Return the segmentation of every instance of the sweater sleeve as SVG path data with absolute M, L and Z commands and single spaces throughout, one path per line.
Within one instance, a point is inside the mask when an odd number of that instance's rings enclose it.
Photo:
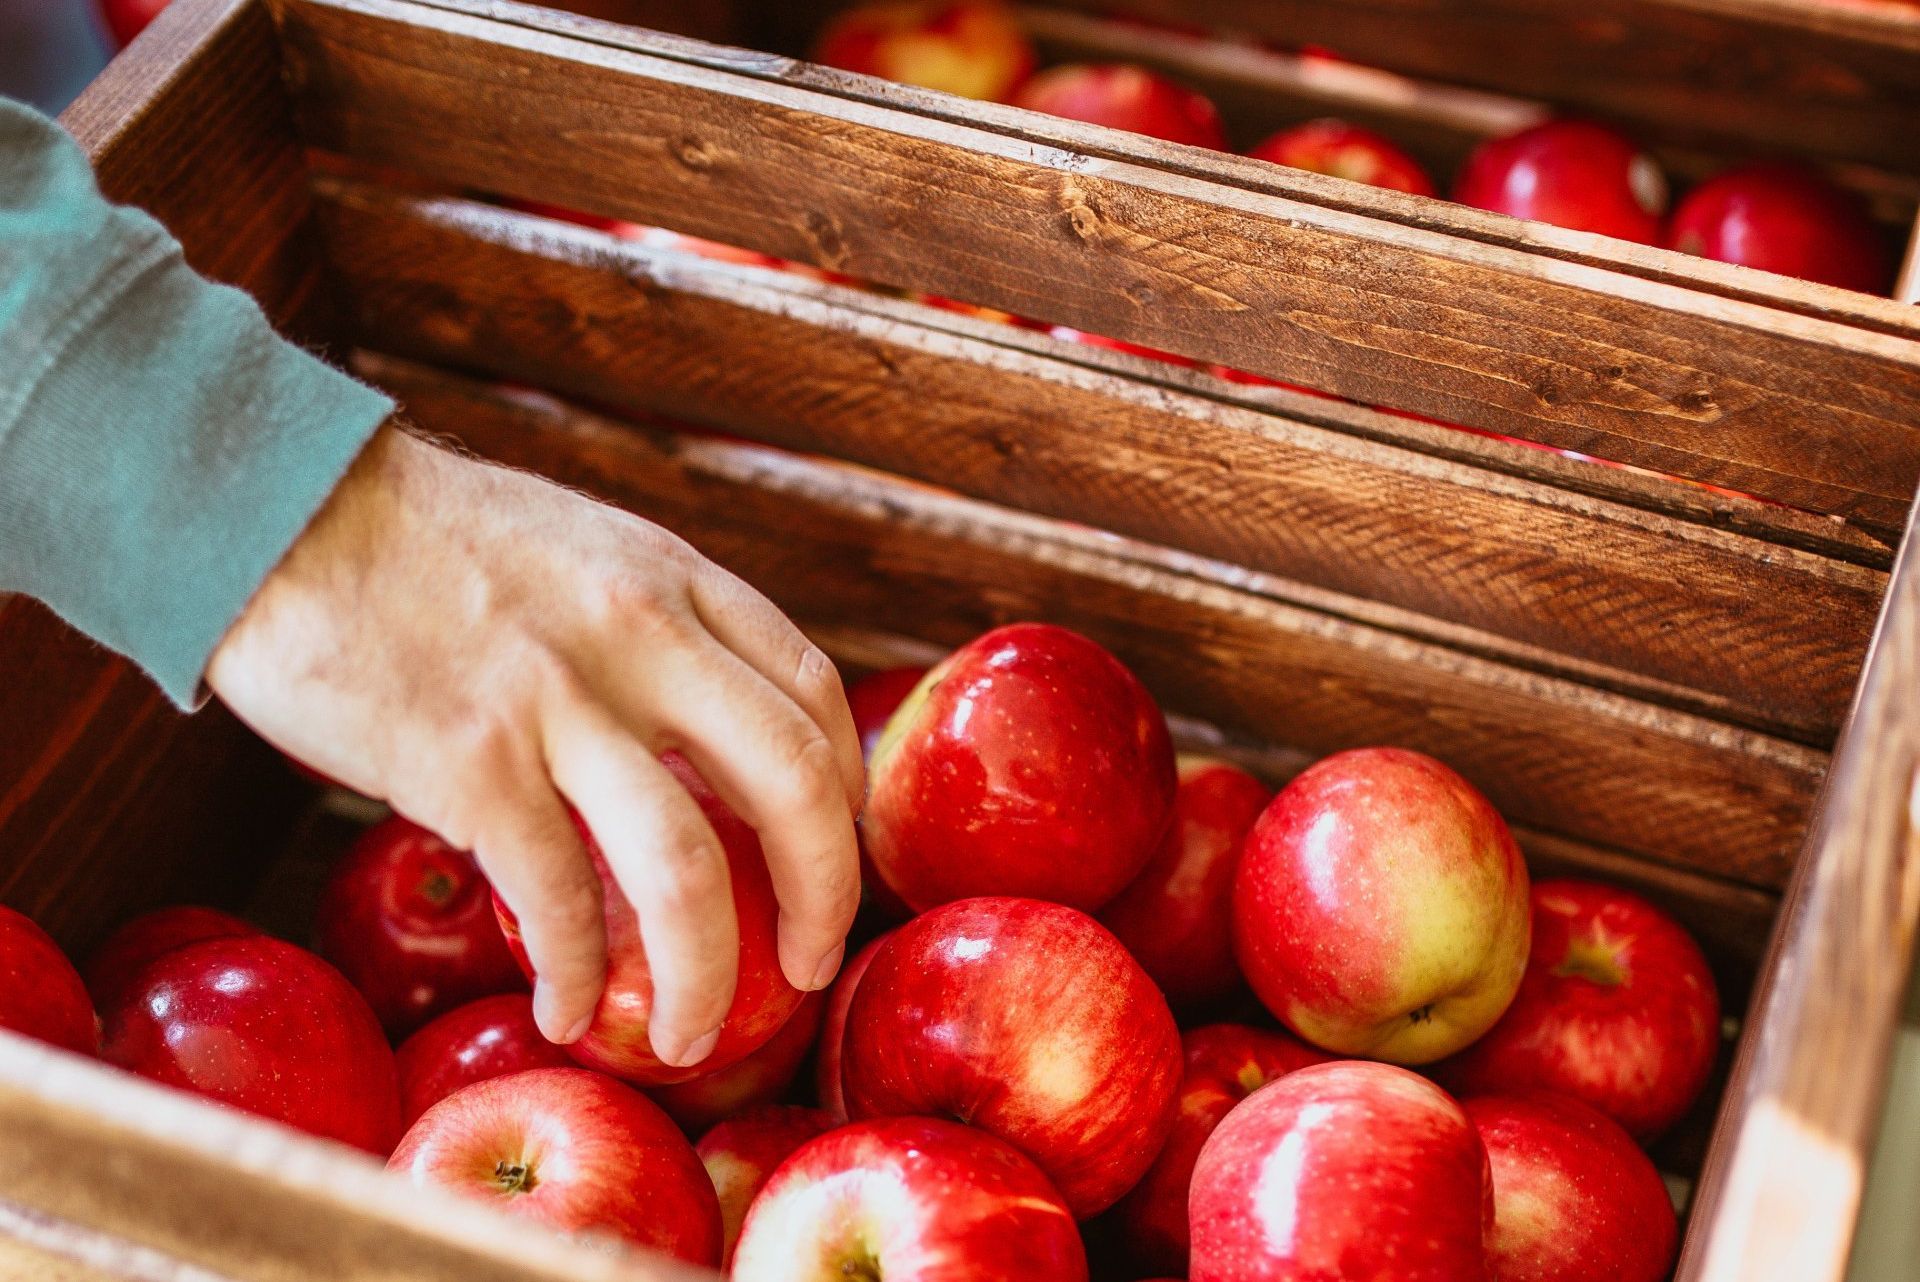
M 49 119 L 0 99 L 0 588 L 38 597 L 80 630 L 138 663 L 183 708 L 202 702 L 201 677 L 217 643 L 394 406 L 388 399 L 275 335 L 259 308 L 242 292 L 205 281 L 184 264 L 180 247 L 153 218 L 102 198 L 81 149 Z

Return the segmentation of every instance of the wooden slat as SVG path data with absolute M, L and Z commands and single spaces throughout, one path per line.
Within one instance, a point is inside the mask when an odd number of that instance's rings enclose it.
M 1287 421 L 909 323 L 901 315 L 947 316 L 774 272 L 726 268 L 485 207 L 331 186 L 323 202 L 334 263 L 353 302 L 363 342 L 607 402 L 684 415 L 783 445 L 880 467 L 1018 508 L 1091 524 L 1359 598 L 1347 612 L 1499 657 L 1706 709 L 1817 741 L 1830 740 L 1847 705 L 1884 582 L 1880 573 Z
M 1438 754 L 1480 785 L 1513 821 L 1764 887 L 1782 882 L 1825 755 L 1787 742 L 1450 651 L 1262 595 L 1226 568 L 1087 529 L 1006 511 L 882 475 L 761 447 L 613 423 L 529 393 L 499 392 L 467 380 L 391 361 L 368 365 L 425 427 L 454 436 L 487 455 L 555 477 L 656 519 L 756 585 L 801 621 L 853 621 L 950 645 L 1013 618 L 1051 618 L 1108 644 L 1173 708 L 1263 740 L 1319 753 L 1364 743 L 1397 743 Z
M 908 111 L 626 48 L 644 37 L 613 26 L 595 41 L 534 29 L 557 24 L 536 10 L 500 5 L 512 23 L 405 0 L 276 0 L 308 129 L 317 143 L 454 181 L 636 218 L 845 270 L 860 277 L 963 297 L 1338 392 L 1728 486 L 1887 529 L 1899 524 L 1920 468 L 1920 343 L 1300 202 L 1121 159 L 1092 160 L 1047 140 L 1105 134 L 1113 149 L 1145 157 L 1184 150 L 1013 112 L 1024 133 L 994 133 Z M 1265 189 L 1312 187 L 1314 176 L 1243 160 L 1204 158 L 1224 176 L 1260 171 Z M 464 136 L 472 121 L 487 122 L 483 138 Z
M 1867 1162 L 1885 1093 L 1889 1061 L 1915 959 L 1916 924 L 1920 922 L 1920 713 L 1913 694 L 1920 685 L 1920 561 L 1910 534 L 1894 576 L 1855 710 L 1836 753 L 1762 976 L 1740 1062 L 1729 1090 L 1679 1278 L 1684 1282 L 1837 1282 L 1844 1275 Z

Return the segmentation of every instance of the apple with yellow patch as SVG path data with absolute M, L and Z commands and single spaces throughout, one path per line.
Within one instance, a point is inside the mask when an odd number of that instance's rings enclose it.
M 766 1105 L 746 1110 L 715 1125 L 694 1145 L 718 1196 L 723 1228 L 723 1269 L 730 1263 L 748 1210 L 769 1179 L 785 1159 L 806 1142 L 836 1127 L 836 1120 L 824 1110 L 788 1105 Z
M 1437 1061 L 1474 1041 L 1495 1024 L 1513 999 L 1526 967 L 1530 935 L 1529 881 L 1520 851 L 1504 821 L 1482 795 L 1446 765 L 1417 752 L 1379 747 L 1341 752 L 1310 767 L 1280 792 L 1249 833 L 1234 887 L 1234 945 L 1243 973 L 1267 1009 L 1306 1041 L 1338 1054 L 1416 1065 Z
M 1110 1206 L 1141 1178 L 1169 1134 L 1182 1070 L 1182 1051 L 1175 1023 L 1162 994 L 1114 936 L 1086 914 L 1055 903 L 994 896 L 960 901 L 932 910 L 898 928 L 875 953 L 851 1000 L 840 1071 L 846 1107 L 854 1119 L 902 1115 L 954 1117 L 994 1134 L 1033 1158 L 1078 1217 L 1085 1218 Z
M 812 58 L 821 64 L 976 99 L 1003 101 L 1033 73 L 1037 61 L 1031 44 L 1009 7 L 988 0 L 909 0 L 902 3 L 869 4 L 850 10 L 831 22 L 817 41 Z

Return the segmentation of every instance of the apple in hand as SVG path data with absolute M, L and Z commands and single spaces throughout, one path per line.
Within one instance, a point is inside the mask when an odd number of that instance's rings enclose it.
M 1231 899 L 1242 842 L 1271 797 L 1265 785 L 1241 769 L 1210 757 L 1182 755 L 1178 760 L 1178 783 L 1172 823 L 1145 870 L 1098 915 L 1163 990 L 1175 1010 L 1195 1008 L 1227 999 L 1241 982 L 1231 945 Z
M 392 1038 L 402 1038 L 436 1015 L 481 997 L 527 987 L 493 911 L 491 888 L 472 856 L 404 818 L 395 815 L 365 830 L 332 871 L 319 899 L 315 928 L 318 950 L 359 988 Z
M 641 1085 L 665 1085 L 712 1073 L 740 1060 L 769 1041 L 800 1005 L 802 994 L 785 980 L 777 955 L 778 904 L 760 844 L 752 828 L 729 809 L 683 757 L 670 752 L 661 759 L 699 805 L 720 840 L 727 860 L 740 942 L 738 984 L 714 1049 L 702 1063 L 686 1067 L 668 1066 L 654 1054 L 648 1035 L 654 987 L 635 911 L 615 879 L 598 843 L 582 828 L 592 863 L 601 880 L 608 954 L 607 982 L 586 1035 L 567 1048 L 578 1063 Z M 516 959 L 531 978 L 533 973 L 512 912 L 495 896 L 495 907 Z
M 1248 153 L 1251 157 L 1295 168 L 1418 195 L 1434 196 L 1437 188 L 1419 163 L 1390 140 L 1372 130 L 1335 118 L 1323 118 L 1297 125 L 1271 135 Z
M 174 906 L 154 910 L 131 919 L 118 928 L 95 950 L 85 970 L 86 986 L 99 1010 L 117 1005 L 127 982 L 152 960 L 179 947 L 206 939 L 262 935 L 262 930 L 231 914 L 203 906 Z
M 988 0 L 906 0 L 860 6 L 841 14 L 824 29 L 815 46 L 812 60 L 824 65 L 976 99 L 1002 101 L 1031 74 L 1036 62 L 1034 51 L 1016 17 L 1005 5 Z
M 1694 188 L 1676 207 L 1667 229 L 1666 246 L 1686 253 L 1867 293 L 1884 293 L 1890 286 L 1892 263 L 1885 237 L 1857 195 L 1839 188 L 1813 170 L 1793 164 L 1763 163 L 1728 170 Z
M 0 905 L 0 1027 L 82 1054 L 95 1055 L 99 1048 L 99 1030 L 89 993 L 78 972 L 50 936 L 26 915 Z
M 1060 117 L 1156 137 L 1171 142 L 1223 150 L 1228 143 L 1215 105 L 1204 95 L 1133 64 L 1076 65 L 1054 67 L 1031 78 L 1011 99 L 1012 105 Z
M 687 1134 L 697 1135 L 742 1110 L 778 1101 L 795 1079 L 818 1034 L 827 998 L 824 992 L 808 992 L 792 1016 L 766 1043 L 736 1063 L 685 1082 L 651 1088 L 647 1092 Z
M 1532 891 L 1533 944 L 1519 992 L 1503 1018 L 1480 1041 L 1437 1070 L 1437 1077 L 1460 1094 L 1545 1089 L 1580 1099 L 1616 1121 L 1643 1143 L 1659 1135 L 1690 1109 L 1708 1079 L 1719 1044 L 1720 1012 L 1716 986 L 1700 948 L 1680 925 L 1638 896 L 1611 886 L 1572 880 L 1549 880 Z
M 116 1005 L 104 1012 L 103 1058 L 119 1067 L 314 1134 L 384 1155 L 400 1131 L 400 1104 L 394 1056 L 365 998 L 336 970 L 317 955 L 280 940 L 258 935 L 201 940 L 162 954 L 128 980 Z
M 1229 1113 L 1204 1145 L 1194 1170 L 1190 1203 L 1192 1243 L 1191 1282 L 1305 1282 L 1309 1279 L 1391 1282 L 1491 1282 L 1485 1250 L 1494 1212 L 1486 1151 L 1462 1108 L 1430 1081 L 1389 1064 L 1346 1061 L 1302 1068 L 1257 1091 Z
M 1006 1140 L 1037 1162 L 1077 1216 L 1085 1218 L 1110 1206 L 1142 1177 L 1169 1132 L 1183 1063 L 1178 1033 L 1162 994 L 1111 933 L 1077 909 L 1025 898 L 980 898 L 941 906 L 897 928 L 877 951 L 854 991 L 840 1069 L 847 1111 L 855 1119 L 907 1114 L 956 1117 Z
M 1461 1102 L 1488 1152 L 1494 1197 L 1494 1227 L 1488 1247 L 1493 1282 L 1586 1282 L 1600 1277 L 1612 1282 L 1658 1282 L 1667 1277 L 1677 1245 L 1677 1220 L 1665 1184 L 1651 1161 L 1616 1123 L 1574 1099 L 1542 1092 L 1471 1097 Z
M 817 1093 L 821 1106 L 842 1124 L 848 1120 L 842 1084 L 842 1063 L 848 1015 L 857 986 L 883 943 L 890 936 L 891 931 L 873 939 L 845 964 L 829 992 L 815 1063 Z
M 803 1144 L 840 1124 L 823 1110 L 787 1105 L 767 1105 L 744 1111 L 715 1125 L 694 1146 L 717 1192 L 723 1223 L 723 1266 L 729 1265 L 748 1209 L 779 1165 Z
M 1580 120 L 1554 120 L 1481 144 L 1468 158 L 1455 183 L 1453 199 L 1470 206 L 1646 244 L 1658 244 L 1668 200 L 1668 184 L 1656 161 L 1628 138 L 1607 126 Z
M 569 1056 L 540 1033 L 533 1015 L 531 997 L 524 993 L 508 993 L 482 998 L 441 1015 L 412 1034 L 398 1048 L 395 1056 L 401 1094 L 403 1126 L 410 1127 L 426 1109 L 455 1091 L 474 1083 L 537 1068 L 573 1066 Z
M 1060 1196 L 1030 1159 L 992 1135 L 940 1118 L 895 1117 L 847 1125 L 806 1142 L 777 1169 L 747 1213 L 733 1262 L 732 1282 L 1060 1282 L 1086 1282 L 1087 1265 L 1078 1227 Z
M 721 1216 L 713 1186 L 690 1144 L 662 1111 L 638 1091 L 608 1077 L 576 1068 L 542 1068 L 472 1084 L 436 1103 L 410 1128 L 388 1161 L 388 1170 L 404 1173 L 415 1185 L 444 1187 L 491 1203 L 569 1236 L 610 1235 L 700 1266 L 718 1266 L 721 1249 Z
M 1140 1266 L 1184 1274 L 1190 1242 L 1188 1204 L 1193 1171 L 1201 1149 L 1216 1127 L 1240 1101 L 1263 1086 L 1303 1067 L 1328 1062 L 1329 1057 L 1286 1034 L 1233 1024 L 1215 1024 L 1182 1033 L 1185 1064 L 1172 1131 L 1150 1170 L 1117 1207 L 1123 1238 Z
M 1339 1054 L 1423 1065 L 1460 1049 L 1489 1029 L 1512 1001 L 1528 959 L 1528 878 L 1519 848 L 1494 807 L 1458 774 L 1424 754 L 1386 747 L 1341 752 L 1316 763 L 1285 787 L 1256 823 L 1244 846 L 1234 890 L 1234 944 L 1243 973 L 1267 1009 L 1308 1042 Z
M 1047 899 L 1094 912 L 1145 868 L 1169 822 L 1176 783 L 1174 756 L 1164 717 L 1138 679 L 1101 646 L 1067 629 L 1045 624 L 1016 624 L 995 629 L 959 649 L 931 670 L 893 716 L 871 762 L 862 828 L 874 865 L 891 888 L 916 911 L 971 896 L 998 895 Z

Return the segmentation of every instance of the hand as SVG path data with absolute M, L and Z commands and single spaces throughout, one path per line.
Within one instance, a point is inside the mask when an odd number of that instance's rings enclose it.
M 209 684 L 240 717 L 285 751 L 472 851 L 519 922 L 536 972 L 535 1017 L 550 1040 L 574 1041 L 586 1030 L 605 980 L 605 944 L 599 885 L 566 808 L 579 809 L 636 910 L 656 987 L 650 1040 L 662 1061 L 693 1065 L 709 1052 L 736 985 L 739 942 L 724 853 L 700 810 L 657 759 L 678 748 L 761 836 L 780 904 L 779 953 L 785 976 L 800 989 L 824 988 L 837 970 L 860 888 L 853 824 L 864 788 L 859 744 L 835 669 L 766 599 L 659 527 L 527 475 L 465 459 L 384 427 L 223 640 L 208 667 Z

